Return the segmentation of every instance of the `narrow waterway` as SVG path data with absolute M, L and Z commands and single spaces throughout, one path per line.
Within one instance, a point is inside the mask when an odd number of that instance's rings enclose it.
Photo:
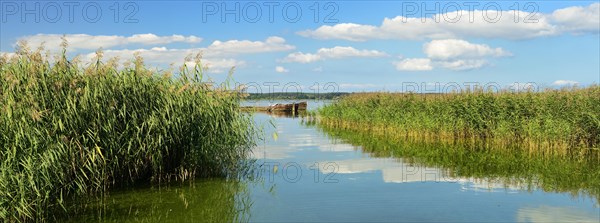
M 88 209 L 71 220 L 134 221 L 250 221 L 264 222 L 269 221 L 387 221 L 500 222 L 600 222 L 600 210 L 597 187 L 584 186 L 566 189 L 559 183 L 546 183 L 532 180 L 553 176 L 537 176 L 529 178 L 525 173 L 499 176 L 498 172 L 484 169 L 476 174 L 456 174 L 450 165 L 433 165 L 429 162 L 390 153 L 374 153 L 378 145 L 362 145 L 360 140 L 352 141 L 311 124 L 306 124 L 300 117 L 280 117 L 255 113 L 255 121 L 263 126 L 266 138 L 254 149 L 255 169 L 256 177 L 240 181 L 202 180 L 189 184 L 165 187 L 154 187 L 117 191 L 104 198 L 99 206 L 93 201 Z M 590 180 L 582 178 L 582 182 L 569 182 L 575 185 L 583 185 Z

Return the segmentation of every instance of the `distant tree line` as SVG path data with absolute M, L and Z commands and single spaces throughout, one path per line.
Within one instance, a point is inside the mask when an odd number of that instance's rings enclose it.
M 350 94 L 346 92 L 324 93 L 314 93 L 292 92 L 274 92 L 272 93 L 249 93 L 245 99 L 249 100 L 272 99 L 279 99 L 283 100 L 288 99 L 304 99 L 308 100 L 313 99 L 336 99 L 345 95 Z

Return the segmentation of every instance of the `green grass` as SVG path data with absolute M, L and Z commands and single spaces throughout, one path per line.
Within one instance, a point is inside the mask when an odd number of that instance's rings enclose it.
M 542 92 L 506 92 L 494 93 L 481 91 L 430 95 L 391 93 L 366 93 L 349 95 L 334 103 L 321 108 L 318 112 L 322 124 L 342 128 L 393 132 L 406 138 L 416 138 L 432 141 L 479 141 L 501 148 L 516 144 L 518 148 L 531 153 L 550 155 L 562 155 L 569 154 L 581 156 L 588 156 L 596 153 L 600 145 L 600 87 L 596 85 L 581 89 L 546 90 Z
M 195 67 L 184 67 L 176 74 L 170 71 L 160 72 L 147 69 L 139 56 L 127 67 L 117 70 L 117 60 L 112 59 L 105 63 L 101 62 L 102 53 L 88 66 L 82 67 L 74 60 L 68 61 L 64 52 L 51 63 L 41 54 L 42 50 L 32 51 L 22 44 L 13 58 L 3 57 L 0 62 L 0 219 L 7 221 L 44 221 L 49 216 L 64 210 L 65 202 L 71 198 L 102 194 L 111 188 L 134 185 L 138 183 L 149 182 L 181 181 L 197 177 L 226 177 L 238 170 L 256 140 L 256 130 L 250 116 L 239 111 L 240 95 L 227 87 L 229 82 L 218 88 L 203 82 L 202 65 L 198 62 Z

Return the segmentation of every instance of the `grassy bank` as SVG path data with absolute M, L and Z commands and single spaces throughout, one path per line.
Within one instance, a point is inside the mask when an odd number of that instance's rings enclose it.
M 486 145 L 503 148 L 518 144 L 517 148 L 533 153 L 549 155 L 561 155 L 570 154 L 585 156 L 595 153 L 600 145 L 600 87 L 593 86 L 582 89 L 547 90 L 543 92 L 510 92 L 492 93 L 480 91 L 448 94 L 431 94 L 427 95 L 392 93 L 373 93 L 353 94 L 345 97 L 337 102 L 324 107 L 318 111 L 323 124 L 341 128 L 390 132 L 408 138 L 415 138 L 432 141 L 461 141 L 480 142 Z
M 128 66 L 120 70 L 115 59 L 102 63 L 102 52 L 98 53 L 93 62 L 83 68 L 74 60 L 68 61 L 64 52 L 51 63 L 41 54 L 42 50 L 32 51 L 21 45 L 13 58 L 3 57 L 0 63 L 0 219 L 11 221 L 41 220 L 66 206 L 64 202 L 69 198 L 100 194 L 113 187 L 125 186 L 143 182 L 180 181 L 195 177 L 226 176 L 239 168 L 240 161 L 245 158 L 255 139 L 254 127 L 249 116 L 239 112 L 239 95 L 224 87 L 216 88 L 203 82 L 202 69 L 200 62 L 194 67 L 184 67 L 176 75 L 172 72 L 158 72 L 147 69 L 139 56 Z

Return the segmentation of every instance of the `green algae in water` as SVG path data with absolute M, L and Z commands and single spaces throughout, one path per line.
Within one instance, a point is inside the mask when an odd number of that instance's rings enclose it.
M 77 201 L 68 216 L 60 216 L 54 220 L 76 222 L 206 222 L 233 222 L 248 221 L 250 204 L 249 195 L 245 183 L 237 181 L 220 179 L 207 179 L 181 184 L 177 184 L 160 187 L 151 187 L 119 190 L 111 193 L 103 198 L 97 198 Z

